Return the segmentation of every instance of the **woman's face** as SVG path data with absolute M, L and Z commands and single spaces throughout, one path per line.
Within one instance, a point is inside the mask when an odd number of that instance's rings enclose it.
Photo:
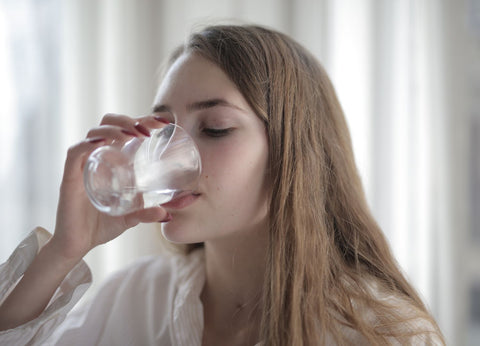
M 155 100 L 154 112 L 182 126 L 192 137 L 198 146 L 202 161 L 202 175 L 196 193 L 164 206 L 172 216 L 172 220 L 162 226 L 165 237 L 172 242 L 185 243 L 201 242 L 241 234 L 238 232 L 256 232 L 266 228 L 268 209 L 268 189 L 266 179 L 268 144 L 265 126 L 252 110 L 240 92 L 224 72 L 210 61 L 196 54 L 184 54 L 171 67 L 161 85 Z

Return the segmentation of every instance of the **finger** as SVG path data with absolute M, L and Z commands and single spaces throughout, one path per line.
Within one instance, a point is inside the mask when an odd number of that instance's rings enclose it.
M 174 123 L 174 117 L 169 113 L 157 113 L 141 117 L 135 118 L 129 117 L 125 115 L 115 114 L 111 113 L 107 114 L 102 118 L 101 125 L 106 125 L 117 126 L 124 129 L 129 132 L 134 133 L 138 136 L 143 137 L 141 136 L 150 137 L 150 130 L 153 129 L 160 128 L 170 123 Z
M 140 223 L 165 222 L 169 221 L 171 219 L 171 215 L 163 208 L 159 207 L 153 207 L 141 210 L 140 210 L 125 216 L 125 223 L 129 229 L 130 228 L 133 227 Z
M 147 116 L 141 117 L 137 119 L 136 127 L 138 130 L 139 126 L 139 125 L 147 129 L 156 129 L 164 127 L 169 124 L 174 123 L 174 122 L 173 118 L 166 117 L 158 114 L 153 114 Z
M 77 179 L 83 172 L 83 166 L 86 159 L 90 153 L 107 142 L 104 137 L 91 137 L 77 144 L 72 146 L 68 149 L 67 156 L 65 163 L 64 174 L 64 180 Z
M 148 129 L 143 126 L 137 127 L 138 119 L 133 118 L 125 115 L 109 113 L 105 115 L 102 119 L 100 124 L 100 128 L 107 126 L 111 126 L 123 129 L 128 134 L 134 135 L 137 137 L 148 137 L 149 133 Z
M 175 123 L 175 121 L 173 117 L 170 113 L 155 113 L 142 117 L 138 118 L 138 122 L 139 121 L 147 126 L 156 128 L 158 127 L 162 127 L 169 124 L 174 123 Z
M 101 125 L 111 125 L 120 127 L 137 134 L 138 135 L 145 136 L 149 137 L 150 133 L 149 129 L 162 127 L 171 122 L 174 121 L 172 117 L 163 116 L 163 114 L 154 114 L 136 118 L 129 117 L 125 115 L 115 114 L 111 113 L 107 114 L 102 118 Z
M 133 118 L 125 115 L 120 114 L 108 113 L 103 116 L 100 125 L 111 125 L 118 126 L 124 128 L 133 128 L 133 126 L 138 119 Z
M 130 139 L 133 137 L 137 137 L 140 135 L 133 129 L 129 130 L 115 125 L 102 125 L 102 126 L 90 129 L 87 135 L 87 138 L 91 138 L 102 137 L 107 139 L 110 141 L 116 140 L 121 141 L 125 141 Z

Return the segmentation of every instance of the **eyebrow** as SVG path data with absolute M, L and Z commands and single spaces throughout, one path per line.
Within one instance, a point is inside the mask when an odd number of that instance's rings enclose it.
M 213 98 L 215 99 L 210 99 L 194 102 L 187 105 L 187 111 L 192 112 L 190 111 L 202 110 L 218 106 L 222 106 L 229 107 L 242 111 L 244 111 L 244 109 L 221 98 Z M 168 105 L 160 104 L 153 107 L 153 112 L 171 112 L 171 108 Z

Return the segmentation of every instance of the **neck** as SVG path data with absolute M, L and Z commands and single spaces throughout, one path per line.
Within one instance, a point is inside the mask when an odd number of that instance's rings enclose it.
M 267 228 L 263 227 L 247 233 L 243 233 L 238 237 L 232 237 L 205 242 L 206 274 L 206 282 L 201 297 L 204 308 L 204 318 L 205 322 L 204 341 L 209 334 L 217 340 L 234 340 L 235 338 L 244 342 L 248 339 L 253 344 L 258 340 L 259 328 L 261 320 L 262 292 L 265 270 L 265 257 L 267 246 Z

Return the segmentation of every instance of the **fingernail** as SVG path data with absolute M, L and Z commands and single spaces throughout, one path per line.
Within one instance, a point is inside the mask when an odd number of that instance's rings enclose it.
M 155 117 L 154 115 L 154 119 L 165 124 L 170 124 L 170 121 L 163 117 L 156 115 Z
M 168 222 L 172 220 L 172 218 L 171 214 L 167 213 L 166 217 L 162 220 L 158 221 L 159 223 L 163 223 Z
M 150 133 L 149 130 L 142 125 L 141 126 L 140 122 L 136 122 L 134 126 L 139 132 L 148 137 L 150 137 Z
M 104 139 L 106 138 L 100 137 L 94 137 L 92 138 L 87 138 L 86 141 L 93 144 L 98 143 L 106 140 Z
M 127 135 L 136 137 L 138 136 L 134 133 L 130 131 L 123 129 L 122 128 L 121 132 Z

